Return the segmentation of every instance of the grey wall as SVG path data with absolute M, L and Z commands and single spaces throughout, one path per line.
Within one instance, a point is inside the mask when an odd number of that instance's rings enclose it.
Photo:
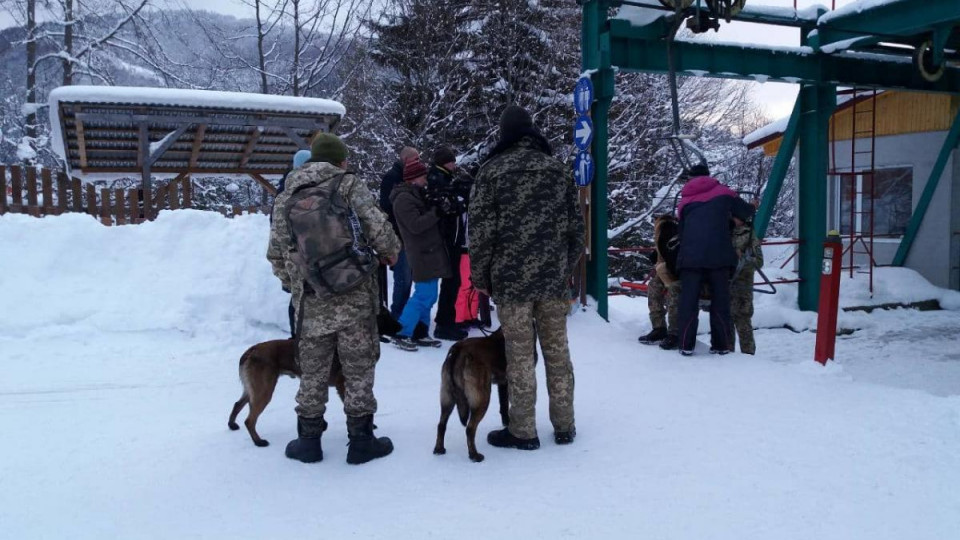
M 953 233 L 960 230 L 960 158 L 955 150 L 945 169 L 906 262 L 906 266 L 916 270 L 933 284 L 942 287 L 958 288 L 960 279 L 957 268 L 960 251 L 960 236 Z M 916 207 L 946 136 L 946 132 L 931 132 L 877 138 L 874 151 L 875 169 L 910 165 L 913 169 L 913 190 L 912 205 Z M 899 245 L 899 239 L 878 239 L 874 239 L 874 257 L 879 265 L 890 265 Z M 840 170 L 849 169 L 852 151 L 849 141 L 837 143 L 836 167 Z M 869 155 L 860 154 L 857 162 L 858 168 L 869 168 Z M 866 256 L 860 255 L 854 263 L 866 268 Z M 858 144 L 858 151 L 869 150 L 865 139 Z M 863 250 L 859 244 L 856 249 Z
M 950 267 L 950 277 L 949 286 L 951 289 L 960 290 L 960 149 L 953 151 L 952 162 L 952 193 L 951 216 Z

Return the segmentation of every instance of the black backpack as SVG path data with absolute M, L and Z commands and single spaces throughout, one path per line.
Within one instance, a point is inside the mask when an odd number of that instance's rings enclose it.
M 299 187 L 292 193 L 285 206 L 285 216 L 289 225 L 293 242 L 296 248 L 291 257 L 298 267 L 305 281 L 319 294 L 341 294 L 354 288 L 375 271 L 378 266 L 377 256 L 364 237 L 359 218 L 338 190 L 346 174 L 341 174 L 335 180 L 318 183 L 309 183 Z

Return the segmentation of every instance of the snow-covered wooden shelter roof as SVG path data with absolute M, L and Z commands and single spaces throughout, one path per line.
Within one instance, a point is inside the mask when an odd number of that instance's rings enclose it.
M 325 99 L 232 92 L 136 87 L 65 86 L 52 90 L 49 97 L 53 147 L 74 176 L 105 173 L 140 173 L 149 188 L 150 173 L 197 174 L 247 174 L 262 182 L 263 176 L 281 174 L 290 167 L 293 153 L 308 146 L 311 138 L 317 131 L 333 131 L 346 111 L 340 103 Z

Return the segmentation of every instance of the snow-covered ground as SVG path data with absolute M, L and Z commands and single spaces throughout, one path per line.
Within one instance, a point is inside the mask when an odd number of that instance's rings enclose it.
M 257 427 L 272 446 L 256 449 L 245 432 L 229 432 L 226 418 L 240 391 L 236 370 L 239 356 L 253 342 L 284 336 L 286 300 L 263 258 L 268 225 L 262 215 L 226 219 L 212 213 L 177 211 L 145 225 L 107 228 L 81 215 L 39 219 L 10 215 L 0 218 L 0 421 L 6 439 L 0 452 L 0 528 L 3 538 L 398 538 L 951 539 L 960 526 L 960 311 L 843 313 L 840 325 L 857 331 L 837 341 L 837 361 L 824 368 L 812 361 L 815 318 L 794 310 L 789 286 L 775 297 L 758 297 L 758 356 L 681 356 L 638 344 L 635 337 L 648 328 L 644 299 L 613 298 L 610 324 L 582 311 L 570 319 L 571 346 L 576 369 L 578 439 L 569 448 L 553 445 L 543 390 L 538 407 L 541 450 L 526 452 L 491 449 L 482 436 L 499 425 L 493 409 L 482 424 L 477 446 L 488 458 L 481 465 L 468 461 L 462 428 L 452 421 L 445 456 L 433 456 L 442 350 L 403 353 L 385 346 L 377 372 L 378 426 L 397 445 L 393 455 L 362 466 L 347 466 L 342 409 L 333 396 L 323 463 L 306 465 L 283 458 L 283 445 L 295 435 L 294 380 L 284 378 Z M 930 288 L 907 270 L 878 274 L 878 297 L 936 296 L 955 309 L 956 294 Z M 845 303 L 862 304 L 856 284 L 844 281 Z M 798 332 L 776 327 L 788 320 Z

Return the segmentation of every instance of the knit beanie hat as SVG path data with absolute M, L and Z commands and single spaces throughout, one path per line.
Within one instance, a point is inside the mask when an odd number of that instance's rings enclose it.
M 426 175 L 428 170 L 419 158 L 411 158 L 405 162 L 403 170 L 403 181 L 407 182 Z
M 502 112 L 500 120 L 500 139 L 512 139 L 517 138 L 519 133 L 533 128 L 533 122 L 531 117 L 525 109 L 516 105 L 510 105 Z
M 313 161 L 326 162 L 336 165 L 339 165 L 347 159 L 347 148 L 338 137 L 330 133 L 320 132 L 314 137 L 311 144 L 311 154 Z
M 452 162 L 456 162 L 456 157 L 452 149 L 448 147 L 440 147 L 434 152 L 433 159 L 433 163 L 436 165 L 443 165 Z
M 301 167 L 305 163 L 311 159 L 312 155 L 310 150 L 300 150 L 295 153 L 293 160 L 293 168 L 296 169 Z
M 689 178 L 694 178 L 704 176 L 710 176 L 710 172 L 709 168 L 706 164 L 702 163 L 697 164 L 692 166 L 689 170 Z

